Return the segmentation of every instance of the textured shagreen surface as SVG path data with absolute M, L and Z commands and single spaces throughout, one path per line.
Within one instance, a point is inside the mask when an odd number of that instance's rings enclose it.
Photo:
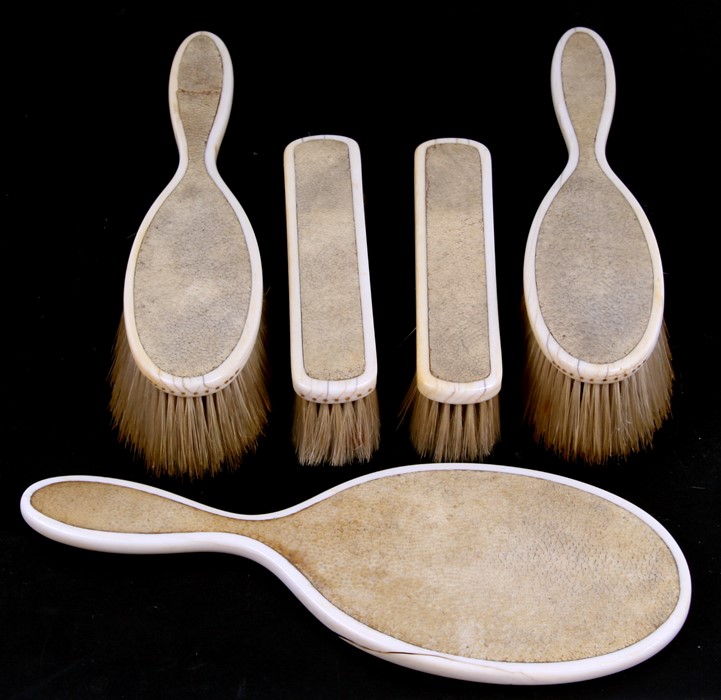
M 350 379 L 361 375 L 365 368 L 363 327 L 350 160 L 348 146 L 342 141 L 331 139 L 316 139 L 299 144 L 295 150 L 295 164 L 298 243 L 302 327 L 303 362 L 306 373 L 314 379 L 330 381 Z
M 32 496 L 33 507 L 50 517 L 84 528 L 117 532 L 155 533 L 219 531 L 246 535 L 270 546 L 298 568 L 328 601 L 366 625 L 408 643 L 447 654 L 505 662 L 552 662 L 585 659 L 623 649 L 649 635 L 668 619 L 679 599 L 680 585 L 676 561 L 664 540 L 639 517 L 609 500 L 563 483 L 531 476 L 461 469 L 410 473 L 371 480 L 336 493 L 289 515 L 263 520 L 243 520 L 212 513 L 144 492 L 106 484 L 71 482 L 43 487 Z
M 189 377 L 204 375 L 219 366 L 236 346 L 245 324 L 250 297 L 251 277 L 250 259 L 241 224 L 226 197 L 207 171 L 205 160 L 206 144 L 217 113 L 223 82 L 223 64 L 218 50 L 211 38 L 199 36 L 189 43 L 179 67 L 177 101 L 187 145 L 188 161 L 186 172 L 155 215 L 146 232 L 137 259 L 134 288 L 135 321 L 140 339 L 150 359 L 161 369 L 176 376 Z
M 487 302 L 481 160 L 477 149 L 468 145 L 448 143 L 429 147 L 426 153 L 426 240 L 428 295 L 428 325 L 431 373 L 441 379 L 457 382 L 470 382 L 484 379 L 490 372 L 490 357 Z
M 647 328 L 654 295 L 652 262 L 644 233 L 633 209 L 622 193 L 600 167 L 595 154 L 595 140 L 604 103 L 606 84 L 604 59 L 596 42 L 586 33 L 576 33 L 568 41 L 563 55 L 562 78 L 564 97 L 579 145 L 579 160 L 575 170 L 556 195 L 545 216 L 538 235 L 535 263 L 538 297 L 544 319 L 553 337 L 572 356 L 598 364 L 610 363 L 626 356 L 638 343 Z

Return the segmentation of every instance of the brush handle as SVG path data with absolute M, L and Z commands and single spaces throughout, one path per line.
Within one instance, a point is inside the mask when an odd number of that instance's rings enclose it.
M 124 292 L 124 318 L 128 343 L 139 370 L 160 390 L 183 397 L 210 394 L 226 386 L 243 368 L 253 350 L 260 327 L 262 308 L 262 269 L 255 235 L 246 214 L 217 171 L 216 157 L 228 122 L 233 92 L 233 70 L 228 50 L 218 37 L 208 32 L 198 32 L 187 37 L 177 51 L 171 69 L 169 85 L 170 115 L 179 152 L 179 164 L 174 177 L 149 210 L 137 233 L 128 262 Z
M 284 158 L 289 276 L 291 368 L 294 391 L 304 400 L 319 403 L 344 403 L 365 397 L 376 389 L 377 367 L 364 212 L 360 151 L 356 141 L 342 136 L 320 135 L 295 140 L 285 148 Z
M 520 684 L 572 682 L 609 674 L 641 662 L 667 645 L 683 624 L 690 604 L 691 584 L 686 560 L 670 534 L 647 513 L 618 497 L 585 484 L 542 472 L 490 465 L 444 464 L 401 467 L 362 476 L 288 509 L 267 515 L 243 516 L 218 510 L 149 486 L 103 477 L 77 476 L 51 478 L 30 486 L 21 497 L 21 513 L 29 525 L 45 536 L 70 545 L 98 551 L 148 554 L 205 551 L 234 553 L 252 559 L 275 573 L 321 622 L 363 651 L 417 670 L 473 681 Z
M 490 153 L 486 147 L 474 141 L 454 138 L 429 141 L 420 145 L 415 152 L 415 222 L 417 343 L 417 390 L 433 401 L 454 404 L 472 404 L 490 399 L 501 391 L 502 363 L 496 287 L 491 165 Z
M 664 297 L 663 275 L 659 250 L 650 224 L 641 206 L 609 166 L 605 152 L 615 101 L 615 77 L 612 59 L 605 43 L 593 30 L 576 27 L 563 35 L 554 54 L 551 72 L 551 86 L 554 106 L 568 150 L 568 164 L 537 210 L 528 238 L 524 268 L 524 296 L 530 325 L 538 345 L 555 367 L 573 379 L 594 383 L 608 383 L 623 380 L 640 368 L 654 351 L 662 328 Z

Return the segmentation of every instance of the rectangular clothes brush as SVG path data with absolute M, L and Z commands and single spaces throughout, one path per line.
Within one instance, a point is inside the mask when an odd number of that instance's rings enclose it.
M 296 397 L 293 420 L 293 440 L 299 463 L 340 465 L 368 461 L 379 444 L 380 434 L 378 400 L 376 391 L 377 367 L 363 198 L 360 150 L 355 140 L 341 136 L 319 135 L 299 139 L 287 145 L 284 154 L 289 281 L 291 373 Z
M 623 457 L 651 445 L 653 435 L 670 413 L 673 374 L 664 316 L 664 282 L 660 253 L 651 225 L 638 201 L 608 165 L 605 149 L 615 103 L 615 72 L 607 45 L 595 31 L 580 27 L 567 31 L 558 43 L 552 60 L 551 85 L 554 107 L 569 152 L 567 165 L 540 205 L 528 236 L 524 266 L 524 300 L 527 325 L 526 416 L 538 441 L 565 458 L 599 465 L 614 457 Z
M 263 283 L 260 256 L 253 229 L 241 205 L 218 173 L 216 159 L 229 117 L 233 90 L 233 70 L 228 50 L 218 37 L 205 31 L 191 34 L 178 48 L 171 69 L 169 85 L 170 115 L 179 152 L 179 164 L 174 176 L 146 214 L 133 243 L 125 277 L 123 316 L 119 327 L 110 379 L 112 386 L 110 409 L 120 438 L 157 473 L 199 478 L 236 465 L 255 444 L 265 425 L 269 405 L 265 382 L 266 360 L 262 335 Z
M 415 155 L 415 226 L 417 349 L 416 376 L 403 405 L 403 415 L 410 410 L 410 436 L 415 449 L 424 458 L 447 462 L 480 460 L 490 453 L 500 437 L 499 393 L 502 381 L 502 363 L 496 286 L 491 164 L 490 152 L 482 144 L 466 139 L 451 138 L 428 141 L 417 147 Z

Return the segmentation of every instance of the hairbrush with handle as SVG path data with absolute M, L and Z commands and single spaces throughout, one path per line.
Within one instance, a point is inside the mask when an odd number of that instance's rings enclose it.
M 234 85 L 232 62 L 225 44 L 211 32 L 195 32 L 181 43 L 172 62 L 169 83 L 169 108 L 180 158 L 175 175 L 148 211 L 134 239 L 126 270 L 123 305 L 111 373 L 112 390 L 110 408 L 121 441 L 143 458 L 152 471 L 179 476 L 202 477 L 239 464 L 245 454 L 254 449 L 267 421 L 269 406 L 263 324 L 263 275 L 258 243 L 245 211 L 218 172 L 217 157 L 230 115 Z
M 568 163 L 537 209 L 528 237 L 524 263 L 524 297 L 527 326 L 527 388 L 526 415 L 537 440 L 566 458 L 601 464 L 613 457 L 624 457 L 650 445 L 654 434 L 670 413 L 673 373 L 664 319 L 664 279 L 659 249 L 650 223 L 639 202 L 610 167 L 606 157 L 606 145 L 615 103 L 615 71 L 608 47 L 596 32 L 579 26 L 566 32 L 558 43 L 552 60 L 551 85 L 554 107 L 568 150 Z
M 218 510 L 149 486 L 94 476 L 70 476 L 47 479 L 30 486 L 22 496 L 21 511 L 28 524 L 43 535 L 66 544 L 97 551 L 146 554 L 210 551 L 243 555 L 272 571 L 321 622 L 351 644 L 377 657 L 417 670 L 458 679 L 503 684 L 547 684 L 577 681 L 610 674 L 640 663 L 668 645 L 684 623 L 690 603 L 691 582 L 684 556 L 670 534 L 651 516 L 625 500 L 584 483 L 536 471 L 490 465 L 438 464 L 400 467 L 365 475 L 329 490 L 294 507 L 270 514 L 245 516 Z

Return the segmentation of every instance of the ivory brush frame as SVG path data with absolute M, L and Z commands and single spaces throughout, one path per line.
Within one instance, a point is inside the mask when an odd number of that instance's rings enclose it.
M 175 175 L 150 208 L 142 222 L 131 249 L 124 286 L 124 317 L 128 344 L 138 367 L 143 374 L 156 388 L 179 397 L 200 396 L 213 393 L 225 387 L 245 366 L 254 348 L 260 332 L 263 307 L 263 280 L 261 259 L 253 228 L 244 210 L 218 172 L 217 157 L 228 122 L 233 98 L 234 80 L 231 58 L 225 44 L 215 35 L 208 32 L 196 32 L 185 39 L 177 50 L 172 66 L 169 83 L 169 99 L 171 122 L 178 147 L 179 163 Z M 135 287 L 138 258 L 146 236 L 156 216 L 186 175 L 189 168 L 189 145 L 178 100 L 179 89 L 178 80 L 181 62 L 188 46 L 199 37 L 206 37 L 212 40 L 219 51 L 222 62 L 222 87 L 216 116 L 208 137 L 203 159 L 207 173 L 228 202 L 242 230 L 250 259 L 251 274 L 249 299 L 244 327 L 233 349 L 221 363 L 196 376 L 180 376 L 169 371 L 148 354 L 136 327 L 136 304 Z
M 526 310 L 533 334 L 540 349 L 553 366 L 571 378 L 590 383 L 614 383 L 625 379 L 638 370 L 653 353 L 662 330 L 664 306 L 664 282 L 660 252 L 649 220 L 638 201 L 611 168 L 606 158 L 606 146 L 615 104 L 616 82 L 613 62 L 607 45 L 597 33 L 587 28 L 579 27 L 567 31 L 558 43 L 553 56 L 551 72 L 551 86 L 554 108 L 568 151 L 568 161 L 560 176 L 545 196 L 533 220 L 527 242 L 523 276 Z M 539 299 L 536 275 L 536 250 L 539 233 L 550 208 L 579 165 L 580 157 L 580 144 L 564 95 L 562 75 L 562 62 L 566 46 L 570 39 L 580 33 L 591 37 L 601 53 L 605 66 L 605 95 L 593 146 L 593 155 L 599 167 L 626 200 L 643 232 L 651 261 L 653 280 L 653 288 L 650 294 L 650 306 L 646 328 L 636 344 L 623 356 L 608 362 L 596 362 L 575 356 L 567 351 L 547 326 Z
M 363 197 L 360 149 L 353 139 L 335 135 L 318 135 L 295 140 L 286 147 L 284 154 L 289 285 L 291 371 L 294 391 L 304 400 L 320 404 L 339 404 L 366 398 L 376 388 L 377 366 Z M 298 180 L 296 156 L 302 149 L 315 143 L 340 146 L 347 151 L 350 169 L 350 191 L 354 237 L 353 245 L 340 250 L 335 249 L 336 259 L 328 252 L 332 247 L 334 233 L 327 221 L 311 230 L 303 226 L 299 213 Z M 338 280 L 345 287 L 352 286 L 357 277 L 357 288 L 344 290 L 349 310 L 335 300 L 332 289 L 325 298 L 310 276 L 304 283 L 304 272 L 312 270 L 313 276 L 336 272 L 339 262 L 350 271 L 349 278 Z M 324 345 L 337 352 L 338 360 L 331 358 L 321 370 L 314 373 L 308 370 L 309 354 Z M 349 370 L 345 363 L 351 353 L 358 361 L 360 371 Z M 359 340 L 350 349 L 343 338 L 351 333 Z
M 427 398 L 440 403 L 457 404 L 473 404 L 489 400 L 500 392 L 502 380 L 502 362 L 496 282 L 491 160 L 490 152 L 485 146 L 475 141 L 459 138 L 443 138 L 428 141 L 418 146 L 415 153 L 415 249 L 416 271 L 416 338 L 417 356 L 416 385 L 419 392 Z M 472 337 L 485 348 L 478 354 L 487 354 L 489 367 L 485 374 L 467 382 L 458 377 L 441 376 L 432 369 L 432 354 L 451 354 L 457 358 L 469 355 L 464 345 L 454 347 L 447 337 L 435 337 L 441 343 L 436 348 L 431 338 L 431 319 L 434 315 L 437 321 L 444 307 L 454 302 L 446 285 L 432 289 L 429 285 L 429 248 L 433 231 L 429 230 L 427 187 L 427 159 L 429 149 L 458 148 L 475 150 L 479 159 L 482 193 L 482 238 L 483 260 L 473 256 L 479 246 L 464 249 L 463 259 L 453 255 L 459 243 L 458 239 L 444 251 L 454 265 L 458 265 L 470 279 L 466 284 L 461 302 L 473 312 L 483 299 L 486 319 L 480 319 L 478 313 L 463 314 L 462 326 L 454 329 L 461 339 Z M 476 374 L 483 371 L 477 366 L 472 368 Z M 458 226 L 463 226 L 463 222 L 454 221 Z

